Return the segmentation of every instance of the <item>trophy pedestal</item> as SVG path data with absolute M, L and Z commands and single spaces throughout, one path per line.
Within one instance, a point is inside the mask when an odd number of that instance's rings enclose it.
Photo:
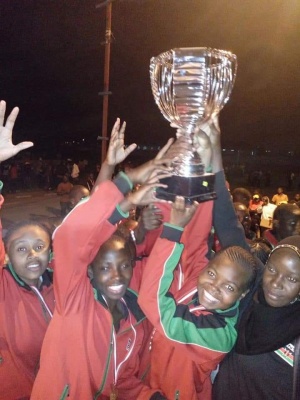
M 156 191 L 156 197 L 165 200 L 174 202 L 176 196 L 181 196 L 185 198 L 185 204 L 191 204 L 195 201 L 199 202 L 203 202 L 215 199 L 217 194 L 214 191 L 214 185 L 215 175 L 211 173 L 196 177 L 186 177 L 174 175 L 168 178 L 161 179 L 160 182 L 169 186 L 166 188 L 157 187 Z

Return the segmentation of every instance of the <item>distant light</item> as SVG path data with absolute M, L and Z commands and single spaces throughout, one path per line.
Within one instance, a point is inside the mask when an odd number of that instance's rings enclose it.
M 234 152 L 236 150 L 232 149 L 231 148 L 231 152 Z
M 226 149 L 222 149 L 222 151 L 226 151 Z

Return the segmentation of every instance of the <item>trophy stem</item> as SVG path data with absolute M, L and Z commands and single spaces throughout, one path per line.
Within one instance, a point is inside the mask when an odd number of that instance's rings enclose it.
M 178 176 L 193 177 L 199 177 L 205 174 L 205 166 L 201 159 L 201 158 L 197 152 L 193 150 L 192 144 L 190 144 L 190 149 L 188 150 L 175 161 L 173 162 L 174 174 Z M 182 135 L 189 139 L 193 139 L 194 133 L 187 130 L 180 133 L 183 134 Z

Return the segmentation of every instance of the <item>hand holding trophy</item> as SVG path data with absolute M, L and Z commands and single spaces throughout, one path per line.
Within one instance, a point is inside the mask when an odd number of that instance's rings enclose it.
M 183 196 L 186 202 L 191 204 L 195 201 L 202 202 L 215 198 L 214 188 L 214 174 L 205 171 L 205 164 L 193 147 L 194 137 L 204 123 L 219 113 L 229 99 L 235 81 L 237 66 L 236 56 L 232 52 L 202 47 L 204 48 L 175 48 L 152 58 L 150 64 L 150 70 L 151 86 L 155 101 L 164 117 L 175 127 L 180 130 L 180 134 L 187 137 L 190 147 L 173 162 L 174 173 L 172 177 L 161 180 L 161 182 L 167 184 L 169 188 L 157 190 L 157 197 L 174 201 L 176 196 Z

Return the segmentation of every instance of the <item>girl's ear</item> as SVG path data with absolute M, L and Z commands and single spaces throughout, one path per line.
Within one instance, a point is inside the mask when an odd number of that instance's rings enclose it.
M 88 269 L 87 274 L 90 280 L 94 279 L 93 278 L 93 271 L 91 266 L 89 266 Z
M 9 263 L 10 262 L 9 257 L 7 253 L 5 253 L 5 257 L 4 262 L 5 265 Z

